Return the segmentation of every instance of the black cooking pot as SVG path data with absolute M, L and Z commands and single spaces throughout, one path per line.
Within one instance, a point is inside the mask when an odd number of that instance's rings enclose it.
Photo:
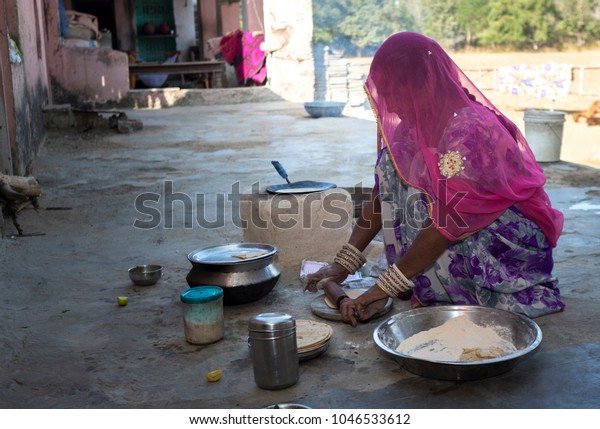
M 192 287 L 211 285 L 219 286 L 223 289 L 224 295 L 223 301 L 224 305 L 238 305 L 256 301 L 268 294 L 274 287 L 279 279 L 281 270 L 274 260 L 277 250 L 273 245 L 260 243 L 242 243 L 228 245 L 207 247 L 195 250 L 188 254 L 188 260 L 192 263 L 192 268 L 186 278 L 188 285 Z

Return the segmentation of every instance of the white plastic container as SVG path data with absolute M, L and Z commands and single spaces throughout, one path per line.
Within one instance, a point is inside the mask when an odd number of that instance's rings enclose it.
M 524 114 L 525 134 L 528 143 L 538 162 L 556 162 L 560 160 L 560 154 L 562 142 L 563 130 L 566 112 L 562 111 L 527 109 Z
M 223 292 L 220 287 L 212 286 L 201 286 L 188 289 L 180 294 L 183 310 L 184 331 L 187 342 L 194 344 L 208 344 L 221 340 L 224 334 L 223 303 Z

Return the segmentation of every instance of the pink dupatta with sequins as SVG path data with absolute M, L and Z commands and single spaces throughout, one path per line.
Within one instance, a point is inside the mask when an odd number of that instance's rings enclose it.
M 509 207 L 514 205 L 526 216 L 540 226 L 552 247 L 556 246 L 563 224 L 563 215 L 552 207 L 543 187 L 546 179 L 524 137 L 515 125 L 496 108 L 466 76 L 437 42 L 417 33 L 404 32 L 393 35 L 384 42 L 374 56 L 365 87 L 377 120 L 380 144 L 385 144 L 401 177 L 410 185 L 420 189 L 428 196 L 430 216 L 435 226 L 443 235 L 452 240 L 459 240 L 491 224 Z

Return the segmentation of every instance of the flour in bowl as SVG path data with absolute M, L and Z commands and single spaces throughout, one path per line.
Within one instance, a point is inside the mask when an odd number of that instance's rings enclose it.
M 476 361 L 495 358 L 511 354 L 517 351 L 514 344 L 501 336 L 498 332 L 505 328 L 489 326 L 481 326 L 474 323 L 467 316 L 458 316 L 447 321 L 440 326 L 429 330 L 420 332 L 402 341 L 396 349 L 400 353 L 425 360 L 453 362 L 466 361 Z

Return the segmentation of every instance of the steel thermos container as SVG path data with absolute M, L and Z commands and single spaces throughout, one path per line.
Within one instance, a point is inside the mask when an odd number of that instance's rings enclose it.
M 297 350 L 295 318 L 285 313 L 262 313 L 252 317 L 249 322 L 249 342 L 253 364 L 254 375 L 257 386 L 263 389 L 272 390 L 282 389 L 294 385 L 299 379 L 299 359 Z

